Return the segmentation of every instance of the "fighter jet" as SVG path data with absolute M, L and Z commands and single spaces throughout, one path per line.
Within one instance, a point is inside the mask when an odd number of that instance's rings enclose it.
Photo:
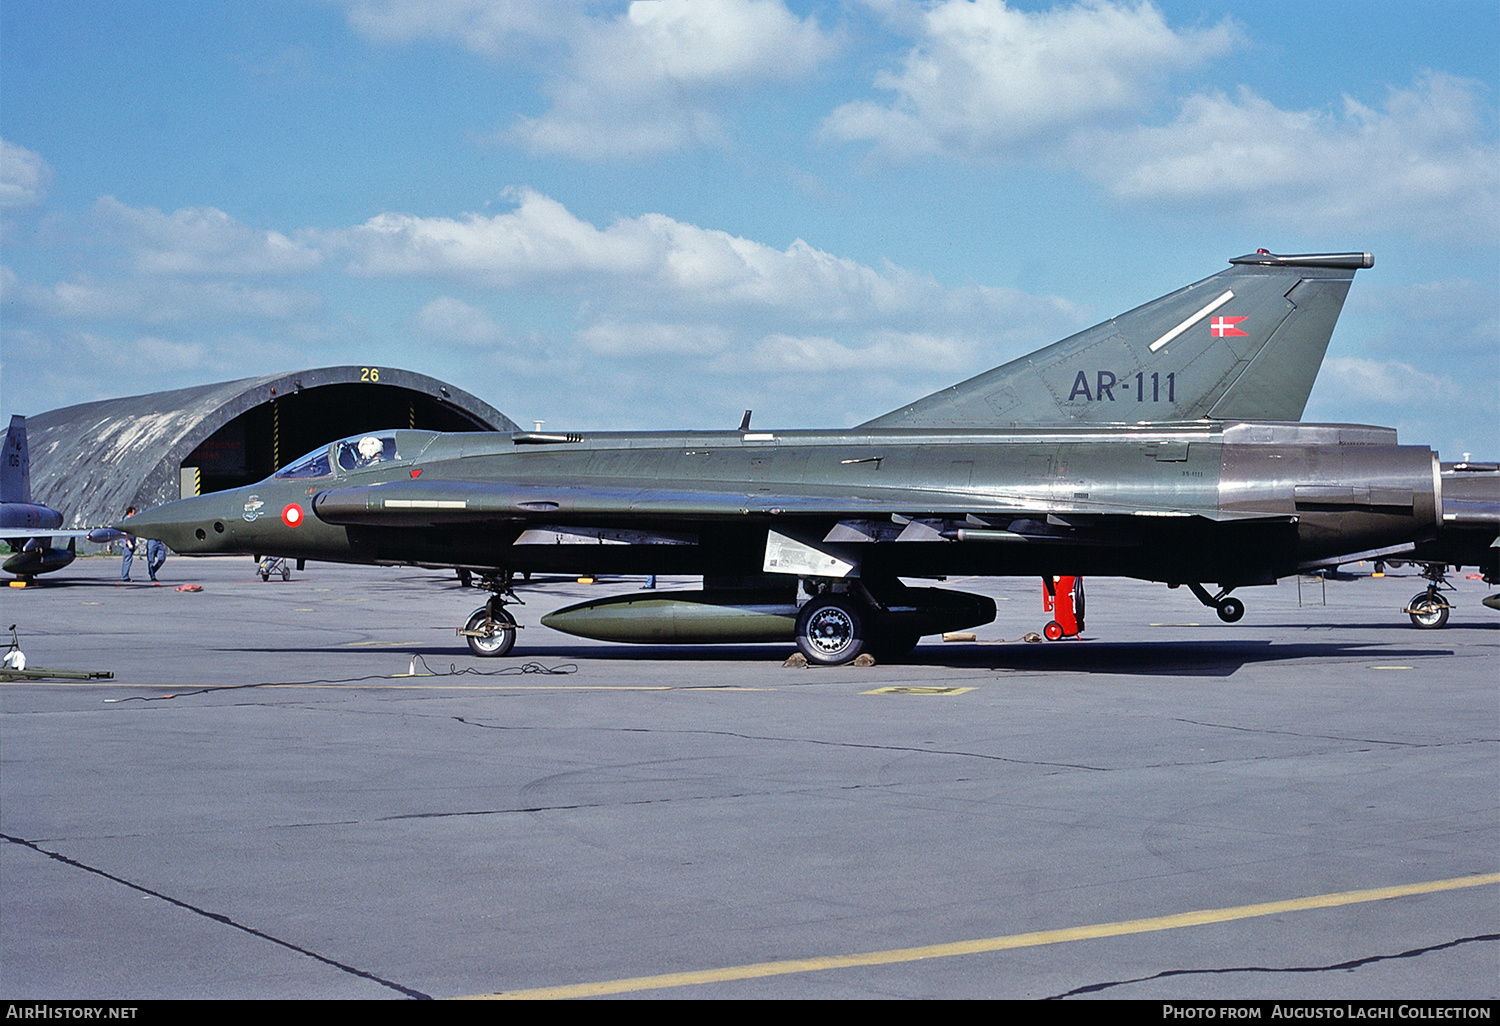
M 65 567 L 75 559 L 77 538 L 90 535 L 87 531 L 62 530 L 63 514 L 51 508 L 31 501 L 29 454 L 24 416 L 12 415 L 0 460 L 0 536 L 13 552 L 0 566 L 4 571 L 24 580 Z M 60 538 L 68 538 L 67 548 L 55 548 L 52 543 Z
M 842 664 L 867 651 L 880 660 L 904 656 L 922 636 L 980 625 L 996 617 L 989 597 L 905 582 L 951 576 L 1121 575 L 1186 587 L 1228 623 L 1244 615 L 1237 588 L 1271 584 L 1309 564 L 1436 539 L 1444 514 L 1437 457 L 1428 447 L 1400 445 L 1389 427 L 1297 424 L 1356 269 L 1374 266 L 1369 253 L 1277 255 L 1263 250 L 1231 260 L 1228 269 L 983 374 L 848 430 L 760 430 L 746 416 L 736 431 L 648 433 L 443 433 L 397 429 L 332 442 L 255 485 L 171 503 L 138 515 L 130 524 L 184 553 L 268 553 L 290 558 L 466 569 L 494 594 L 460 630 L 476 655 L 504 655 L 515 643 L 513 576 L 522 572 L 703 575 L 702 589 L 610 597 L 551 612 L 541 622 L 564 632 L 615 641 L 662 644 L 794 641 L 811 663 Z

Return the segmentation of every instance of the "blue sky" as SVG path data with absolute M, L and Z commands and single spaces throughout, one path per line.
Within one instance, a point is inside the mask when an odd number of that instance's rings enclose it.
M 1359 274 L 1305 418 L 1387 424 L 1446 456 L 1500 457 L 1500 313 L 1500 4 L 1348 2 L 1106 3 L 711 0 L 631 4 L 469 0 L 192 3 L 6 1 L 0 8 L 0 413 L 31 413 L 100 398 L 334 363 L 406 367 L 457 383 L 518 420 L 560 429 L 731 428 L 750 407 L 759 426 L 850 426 L 1211 273 L 1244 251 L 1373 250 L 1377 266 Z

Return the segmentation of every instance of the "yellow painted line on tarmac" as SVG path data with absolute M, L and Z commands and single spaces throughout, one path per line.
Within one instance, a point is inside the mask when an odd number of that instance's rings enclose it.
M 937 695 L 942 696 L 957 695 L 975 690 L 971 687 L 921 686 L 887 686 L 860 693 L 866 695 Z
M 1301 911 L 1334 907 L 1500 883 L 1500 872 L 1373 889 L 1350 891 L 1234 907 L 1205 910 L 1148 918 L 893 950 L 767 962 L 714 969 L 478 995 L 471 999 L 555 999 L 588 997 L 734 981 L 836 969 L 900 963 L 1158 931 Z

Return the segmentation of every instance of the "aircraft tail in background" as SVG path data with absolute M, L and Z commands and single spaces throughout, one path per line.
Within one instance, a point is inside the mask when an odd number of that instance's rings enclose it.
M 31 499 L 29 454 L 27 444 L 25 417 L 21 415 L 13 415 L 6 435 L 3 452 L 0 456 L 0 502 L 12 502 L 29 503 Z

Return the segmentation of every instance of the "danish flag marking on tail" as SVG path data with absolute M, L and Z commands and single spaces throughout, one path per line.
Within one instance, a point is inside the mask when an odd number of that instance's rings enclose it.
M 1248 318 L 1244 316 L 1228 317 L 1221 316 L 1211 319 L 1211 333 L 1213 337 L 1244 336 L 1248 333 L 1235 326 Z

